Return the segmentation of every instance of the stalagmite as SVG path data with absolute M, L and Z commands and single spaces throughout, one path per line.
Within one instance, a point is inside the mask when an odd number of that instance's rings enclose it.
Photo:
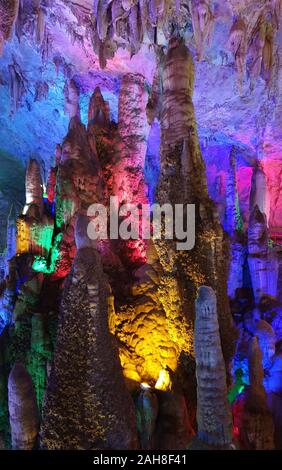
M 267 186 L 266 176 L 262 168 L 258 163 L 253 170 L 251 186 L 250 203 L 250 212 L 251 214 L 255 207 L 257 205 L 261 213 L 266 215 L 267 226 L 269 222 L 270 210 L 270 199 Z
M 276 297 L 277 293 L 278 277 L 278 261 L 276 253 L 268 247 L 268 233 L 266 215 L 261 212 L 256 204 L 250 216 L 248 234 L 248 261 L 252 283 L 255 301 L 258 303 L 264 294 L 265 295 Z
M 234 147 L 231 150 L 229 158 L 229 167 L 226 185 L 226 204 L 225 225 L 225 229 L 230 236 L 230 237 L 234 237 L 236 231 L 238 227 L 239 220 L 238 209 L 238 191 L 237 187 L 236 166 L 236 151 Z
M 28 164 L 26 172 L 26 199 L 25 214 L 29 208 L 33 205 L 39 210 L 39 215 L 41 216 L 43 212 L 43 188 L 41 175 L 39 163 L 35 159 L 31 159 Z
M 3 47 L 5 41 L 11 39 L 14 24 L 17 18 L 19 6 L 19 0 L 1 0 L 0 3 L 0 56 L 2 55 Z
M 1 297 L 0 302 L 0 316 L 4 325 L 9 325 L 12 323 L 13 311 L 16 299 L 16 292 L 17 276 L 15 266 L 15 259 L 12 259 L 8 264 L 8 269 L 9 273 L 6 280 L 6 287 Z
M 38 406 L 40 410 L 41 410 L 45 393 L 46 385 L 47 365 L 47 361 L 51 359 L 51 348 L 50 339 L 46 330 L 46 319 L 44 322 L 44 317 L 42 313 L 35 312 L 32 316 L 31 341 L 31 357 L 29 367 L 35 389 Z
M 9 410 L 11 430 L 12 440 L 12 448 L 18 450 L 30 450 L 35 447 L 39 429 L 39 417 L 35 394 L 31 378 L 24 366 L 20 363 L 16 363 L 11 370 L 8 383 L 9 403 Z
M 164 273 L 160 288 L 160 296 L 167 315 L 171 318 L 191 317 L 183 312 L 192 312 L 194 308 L 193 301 L 196 295 L 196 289 L 206 281 L 213 287 L 217 294 L 219 309 L 219 320 L 222 337 L 224 356 L 226 360 L 232 357 L 235 337 L 226 290 L 221 288 L 227 285 L 228 268 L 227 247 L 217 211 L 208 194 L 205 167 L 200 148 L 192 99 L 194 83 L 194 69 L 192 57 L 183 40 L 177 37 L 172 37 L 169 42 L 168 52 L 164 60 L 161 123 L 161 168 L 158 186 L 156 192 L 156 199 L 159 204 L 194 204 L 195 214 L 199 214 L 195 236 L 189 232 L 188 245 L 185 249 L 177 249 L 175 240 L 155 240 L 155 244 Z M 189 289 L 187 296 L 190 300 L 189 307 L 183 303 L 183 295 L 179 293 Z M 194 216 L 188 214 L 188 226 L 193 227 Z
M 71 274 L 65 286 L 61 307 L 61 313 L 54 362 L 47 391 L 47 399 L 44 407 L 41 434 L 41 447 L 49 449 L 133 449 L 137 446 L 133 403 L 125 386 L 117 350 L 108 328 L 108 298 L 110 294 L 109 286 L 101 264 L 100 256 L 85 233 L 89 221 L 84 217 L 79 217 L 76 227 L 76 240 L 78 250 Z
M 230 262 L 228 284 L 228 296 L 231 298 L 235 298 L 236 294 L 236 290 L 243 287 L 243 268 L 246 256 L 246 249 L 243 243 L 243 238 L 240 232 L 243 230 L 239 207 L 237 183 L 236 170 L 236 155 L 234 146 L 231 150 L 229 160 L 229 168 L 226 185 L 226 202 L 225 225 L 225 229 L 231 238 L 230 245 Z
M 6 258 L 7 262 L 13 258 L 16 254 L 16 223 L 17 213 L 13 205 L 12 205 L 9 213 L 7 225 L 7 251 Z
M 37 43 L 41 45 L 44 39 L 45 27 L 45 11 L 42 5 L 41 4 L 41 0 L 37 0 L 36 3 L 37 22 L 36 23 L 36 39 Z
M 226 374 L 224 361 L 222 353 L 217 314 L 217 303 L 214 291 L 209 287 L 201 286 L 198 293 L 198 297 L 196 301 L 196 315 L 194 336 L 196 363 L 197 389 L 197 408 L 198 438 L 209 445 L 219 448 L 223 448 L 228 447 L 231 443 L 231 435 L 232 425 L 231 410 L 227 400 L 227 395 Z
M 26 80 L 24 76 L 18 63 L 14 59 L 12 64 L 8 65 L 9 77 L 10 98 L 11 102 L 11 114 L 16 113 L 22 103 L 23 96 L 25 95 L 27 91 L 26 84 Z
M 256 336 L 251 340 L 249 355 L 249 373 L 250 384 L 244 405 L 244 410 L 240 433 L 241 440 L 243 441 L 244 449 L 251 450 L 269 450 L 274 449 L 273 436 L 274 438 L 274 428 L 271 414 L 267 405 L 266 393 L 263 384 L 263 378 L 264 376 L 262 364 L 262 355 Z

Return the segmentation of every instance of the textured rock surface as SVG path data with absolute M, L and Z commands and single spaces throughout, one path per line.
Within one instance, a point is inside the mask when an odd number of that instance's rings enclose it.
M 194 338 L 195 345 L 197 387 L 197 408 L 198 438 L 206 443 L 215 447 L 223 447 L 228 446 L 231 442 L 231 434 L 232 422 L 230 406 L 227 401 L 227 391 L 225 367 L 222 352 L 219 331 L 217 312 L 217 304 L 215 294 L 211 288 L 201 285 L 196 303 L 196 314 Z
M 193 324 L 195 317 L 195 301 L 200 285 L 210 285 L 216 295 L 218 324 L 214 321 L 215 352 L 221 363 L 212 385 L 219 385 L 210 416 L 221 422 L 219 401 L 226 407 L 225 393 L 233 375 L 236 380 L 227 397 L 232 396 L 234 417 L 233 436 L 238 436 L 242 415 L 246 422 L 243 448 L 272 448 L 273 434 L 262 386 L 264 382 L 275 427 L 275 447 L 281 447 L 280 358 L 282 284 L 281 151 L 281 41 L 281 0 L 190 0 L 167 1 L 145 0 L 79 0 L 71 1 L 0 1 L 0 220 L 0 325 L 2 361 L 0 369 L 0 434 L 9 448 L 7 377 L 14 364 L 20 361 L 31 375 L 40 412 L 49 376 L 49 381 L 42 436 L 45 448 L 98 448 L 135 447 L 134 413 L 126 413 L 130 398 L 121 377 L 135 397 L 142 381 L 150 385 L 150 404 L 140 400 L 142 448 L 186 448 L 196 428 L 196 387 Z M 89 240 L 86 234 L 89 219 L 84 215 L 92 202 L 109 204 L 109 196 L 115 195 L 123 202 L 194 203 L 196 215 L 196 238 L 193 250 L 177 250 L 175 240 L 153 241 Z M 50 372 L 57 331 L 57 317 L 62 291 L 63 299 L 58 340 L 67 346 L 56 349 L 55 367 Z M 209 444 L 204 431 L 193 439 L 191 447 L 223 447 L 231 441 Z M 24 182 L 15 159 L 26 164 L 26 205 L 21 216 Z M 240 337 L 232 364 L 236 337 L 229 310 L 233 313 Z M 252 338 L 256 334 L 262 351 L 263 378 L 260 353 Z M 229 414 L 227 410 L 223 435 L 228 435 Z M 113 344 L 107 328 L 117 337 L 117 348 Z M 215 304 L 211 300 L 209 311 L 215 320 Z M 125 429 L 124 440 L 118 442 L 119 429 Z M 201 410 L 206 410 L 201 401 L 198 410 L 201 427 Z M 15 218 L 7 220 L 12 204 Z M 15 252 L 15 220 L 17 216 L 16 257 Z M 205 365 L 215 357 L 207 354 Z M 117 376 L 118 393 L 112 384 Z
M 241 432 L 241 436 L 244 443 L 244 448 L 250 450 L 269 450 L 274 449 L 274 427 L 272 417 L 269 409 L 267 403 L 266 393 L 263 384 L 263 371 L 262 362 L 263 356 L 258 342 L 256 338 L 253 338 L 250 345 L 249 360 L 250 382 L 250 386 L 247 392 L 244 410 Z
M 125 386 L 117 350 L 108 328 L 108 298 L 110 293 L 107 280 L 103 272 L 98 252 L 90 248 L 81 248 L 76 255 L 72 272 L 66 284 L 62 301 L 60 321 L 55 356 L 47 391 L 47 397 L 43 412 L 43 419 L 41 431 L 41 447 L 49 449 L 133 449 L 137 444 L 133 404 Z M 71 364 L 68 360 L 72 357 Z
M 12 445 L 13 449 L 22 450 L 30 450 L 35 447 L 39 430 L 39 419 L 38 410 L 36 402 L 36 397 L 31 378 L 23 365 L 19 363 L 16 363 L 11 371 L 8 384 L 9 402 L 9 411 L 12 439 Z
M 277 256 L 276 252 L 268 246 L 269 237 L 268 235 L 266 215 L 261 212 L 256 204 L 251 214 L 248 231 L 248 260 L 255 301 L 258 302 L 264 294 L 275 297 L 277 296 L 278 270 L 279 268 Z
M 202 156 L 199 143 L 192 99 L 193 94 L 194 74 L 193 60 L 189 51 L 180 38 L 174 37 L 169 41 L 169 50 L 164 60 L 163 79 L 163 89 L 161 115 L 161 163 L 160 176 L 156 193 L 156 200 L 161 204 L 168 202 L 172 204 L 194 204 L 197 221 L 196 226 L 195 246 L 189 246 L 189 250 L 176 250 L 175 242 L 168 240 L 155 242 L 164 272 L 162 283 L 163 290 L 162 294 L 165 299 L 164 307 L 171 316 L 178 318 L 185 314 L 189 308 L 192 313 L 195 305 L 190 301 L 196 298 L 196 287 L 205 282 L 209 283 L 216 291 L 218 295 L 219 312 L 219 320 L 222 331 L 222 338 L 224 354 L 227 360 L 233 353 L 234 330 L 232 328 L 227 293 L 221 286 L 227 284 L 227 261 L 225 253 L 226 246 L 217 211 L 208 194 L 205 167 Z M 183 288 L 188 305 L 184 305 L 179 293 Z M 172 275 L 177 265 L 179 272 L 177 276 Z

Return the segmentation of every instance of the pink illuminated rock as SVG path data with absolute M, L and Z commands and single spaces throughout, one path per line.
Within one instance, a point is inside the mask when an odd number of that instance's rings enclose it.
M 271 367 L 272 362 L 275 352 L 275 347 L 276 337 L 273 329 L 270 324 L 263 320 L 257 321 L 256 328 L 254 333 L 257 337 L 262 354 L 262 363 L 264 369 Z
M 260 166 L 256 166 L 253 171 L 252 181 L 251 185 L 250 206 L 250 212 L 257 206 L 262 214 L 266 214 L 267 225 L 268 225 L 270 213 L 270 203 L 269 192 L 268 192 L 266 176 L 263 170 Z
M 148 94 L 145 87 L 145 79 L 141 75 L 133 74 L 128 74 L 123 78 L 121 86 L 119 101 L 119 113 L 118 130 L 120 141 L 120 149 L 119 160 L 115 168 L 116 176 L 116 188 L 120 202 L 127 203 L 147 203 L 147 190 L 144 177 L 144 168 L 147 145 L 147 140 L 149 129 L 147 122 L 146 112 L 146 108 L 148 100 Z

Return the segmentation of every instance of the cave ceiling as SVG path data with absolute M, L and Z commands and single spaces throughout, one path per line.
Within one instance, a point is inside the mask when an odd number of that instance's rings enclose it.
M 19 2 L 19 14 L 9 38 L 5 42 L 0 63 L 0 150 L 13 158 L 21 160 L 24 166 L 31 156 L 41 162 L 43 177 L 47 175 L 48 169 L 53 160 L 56 144 L 62 140 L 66 133 L 69 119 L 64 110 L 64 87 L 67 79 L 73 79 L 80 93 L 80 105 L 82 121 L 86 123 L 88 100 L 95 87 L 99 84 L 105 99 L 109 100 L 112 120 L 117 120 L 118 95 L 121 77 L 128 72 L 141 73 L 151 87 L 159 51 L 166 47 L 169 35 L 176 30 L 183 36 L 195 59 L 195 85 L 194 100 L 197 122 L 203 154 L 209 170 L 208 175 L 210 193 L 214 192 L 219 179 L 224 182 L 230 146 L 235 145 L 238 152 L 240 204 L 243 210 L 247 207 L 250 184 L 251 168 L 256 160 L 262 160 L 268 177 L 273 199 L 273 226 L 277 227 L 282 224 L 279 208 L 279 194 L 282 183 L 281 148 L 282 133 L 281 128 L 281 60 L 282 30 L 278 22 L 280 2 L 252 0 L 247 1 L 223 0 L 210 2 L 213 23 L 210 34 L 210 43 L 201 49 L 199 61 L 189 1 L 169 2 L 151 2 L 146 13 L 149 17 L 146 28 L 140 26 L 146 2 L 126 1 L 107 1 L 103 2 L 48 0 L 40 2 L 29 0 Z M 273 60 L 271 79 L 267 82 L 261 75 L 253 81 L 248 72 L 244 74 L 242 87 L 238 86 L 238 73 L 229 42 L 230 31 L 238 15 L 246 23 L 249 44 L 256 24 L 262 12 L 266 18 L 270 10 L 275 17 Z M 16 99 L 11 68 L 20 79 L 21 88 Z M 157 153 L 159 149 L 154 138 L 148 144 L 148 152 Z M 138 15 L 136 25 L 131 11 L 138 6 Z M 97 22 L 93 13 L 96 8 L 101 21 Z M 103 16 L 104 7 L 108 8 L 107 17 Z M 108 47 L 101 52 L 101 43 Z

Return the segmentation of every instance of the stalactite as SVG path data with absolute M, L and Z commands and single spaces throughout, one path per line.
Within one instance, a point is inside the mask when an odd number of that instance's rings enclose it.
M 211 38 L 213 30 L 214 17 L 208 0 L 192 0 L 190 3 L 191 14 L 195 41 L 196 45 L 196 54 L 198 60 L 202 60 L 205 52 L 205 48 L 207 44 L 211 42 Z
M 114 169 L 114 194 L 118 196 L 119 200 L 119 204 L 143 204 L 148 202 L 147 195 L 147 188 L 144 175 L 144 169 L 147 146 L 147 141 L 149 129 L 146 116 L 146 109 L 148 98 L 148 94 L 146 90 L 144 77 L 138 74 L 126 74 L 122 81 L 119 99 L 119 105 L 118 140 L 119 152 L 117 162 Z M 146 242 L 143 240 L 129 240 L 129 242 L 120 244 L 121 250 L 124 251 L 125 258 L 134 263 L 145 261 L 146 255 Z M 139 220 L 134 223 L 138 234 L 140 234 Z
M 22 103 L 22 99 L 24 95 L 25 95 L 27 91 L 26 86 L 26 80 L 23 75 L 20 67 L 14 58 L 14 62 L 8 66 L 9 74 L 9 86 L 10 90 L 11 108 L 11 113 L 14 114 L 18 109 Z
M 261 165 L 259 163 L 254 166 L 252 177 L 251 185 L 250 204 L 250 214 L 254 209 L 256 205 L 257 205 L 261 213 L 266 214 L 267 225 L 268 225 L 270 213 L 270 199 L 267 186 L 266 176 Z
M 9 325 L 12 323 L 13 311 L 16 299 L 16 289 L 17 279 L 15 263 L 14 257 L 8 264 L 8 275 L 6 280 L 6 284 L 4 292 L 2 295 L 0 302 L 1 309 L 0 310 L 0 315 L 4 325 Z
M 262 355 L 260 362 L 262 362 L 262 366 L 265 371 L 271 368 L 274 355 L 275 355 L 275 349 L 276 337 L 273 329 L 270 324 L 263 320 L 259 320 L 256 324 L 255 332 L 254 333 L 258 340 L 259 345 Z
M 77 116 L 79 117 L 80 113 L 79 106 L 79 90 L 74 81 L 75 80 L 68 80 L 65 85 L 64 89 L 65 105 L 65 113 L 68 114 L 70 119 Z
M 141 42 L 143 38 L 141 38 L 140 31 L 140 17 L 139 12 L 138 5 L 134 5 L 130 10 L 129 17 L 129 32 L 131 40 L 131 46 L 132 54 L 136 54 L 139 50 L 141 46 Z
M 16 363 L 10 372 L 8 385 L 9 399 L 9 410 L 12 441 L 12 448 L 18 450 L 32 450 L 35 446 L 39 428 L 39 422 L 38 411 L 36 403 L 36 398 L 31 378 L 24 366 L 20 363 Z
M 236 171 L 236 151 L 234 147 L 231 150 L 229 160 L 229 168 L 226 185 L 226 206 L 225 229 L 230 237 L 230 262 L 228 284 L 228 296 L 231 298 L 235 298 L 236 294 L 236 290 L 243 287 L 243 268 L 246 256 L 246 249 L 243 242 L 242 235 L 242 223 L 239 206 Z
M 216 447 L 228 447 L 231 443 L 231 433 L 232 425 L 231 410 L 227 400 L 227 391 L 225 365 L 222 353 L 218 322 L 216 297 L 214 291 L 210 288 L 205 286 L 201 286 L 198 293 L 198 297 L 196 301 L 196 315 L 194 336 L 196 363 L 197 389 L 197 408 L 198 438 L 209 445 Z
M 136 410 L 137 418 L 137 427 L 140 438 L 141 449 L 154 449 L 154 435 L 156 427 L 156 423 L 158 415 L 158 399 L 154 390 L 152 390 L 149 386 L 141 384 L 141 390 L 138 397 Z
M 32 378 L 35 390 L 39 410 L 41 411 L 43 403 L 46 388 L 47 360 L 51 360 L 52 354 L 50 340 L 47 333 L 43 315 L 40 313 L 33 313 L 32 317 L 31 340 L 31 346 L 28 370 Z
M 125 386 L 116 348 L 108 329 L 108 298 L 110 293 L 107 279 L 103 271 L 99 254 L 89 240 L 86 234 L 88 220 L 79 216 L 76 228 L 76 239 L 78 251 L 74 263 L 72 273 L 65 286 L 61 308 L 61 315 L 54 361 L 49 382 L 41 432 L 41 444 L 44 449 L 131 449 L 136 447 L 136 434 L 133 404 Z M 69 361 L 72 357 L 71 366 Z
M 242 18 L 238 17 L 233 24 L 229 34 L 228 45 L 229 49 L 230 49 L 234 56 L 238 77 L 238 86 L 240 93 L 242 90 L 243 80 L 246 68 L 247 43 L 247 28 L 245 23 Z
M 275 449 L 281 450 L 282 446 L 282 380 L 282 353 L 279 349 L 273 357 L 271 366 L 268 370 L 268 374 L 265 378 L 265 384 L 267 395 L 268 405 L 271 411 L 275 428 L 274 433 Z
M 4 41 L 11 39 L 14 23 L 16 22 L 18 13 L 19 5 L 19 0 L 10 0 L 6 1 L 2 0 L 0 2 L 0 58 L 3 50 Z

